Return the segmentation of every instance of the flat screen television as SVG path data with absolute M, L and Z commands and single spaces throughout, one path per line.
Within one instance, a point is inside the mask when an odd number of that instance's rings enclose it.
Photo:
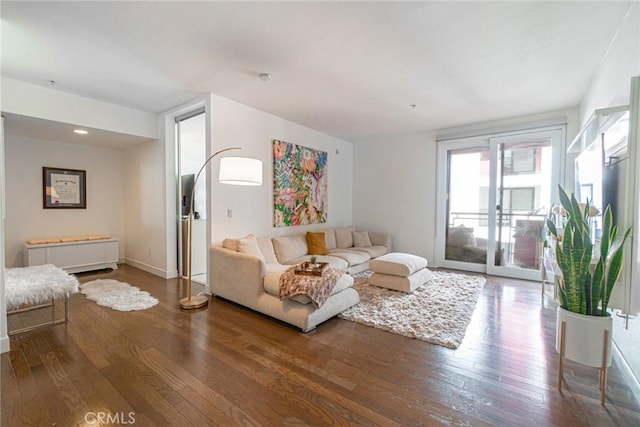
M 190 199 L 193 191 L 195 176 L 194 174 L 181 175 L 181 212 L 182 216 L 188 216 L 190 208 L 190 202 L 193 203 Z
M 611 207 L 614 223 L 618 224 L 622 224 L 624 214 L 626 193 L 625 190 L 625 178 L 627 173 L 626 169 L 629 163 L 628 158 L 612 160 L 609 164 L 605 165 L 603 179 L 603 206 L 611 205 Z

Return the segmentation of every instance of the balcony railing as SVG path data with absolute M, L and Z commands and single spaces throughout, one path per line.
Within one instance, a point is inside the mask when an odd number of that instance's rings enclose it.
M 495 238 L 496 242 L 496 257 L 500 265 L 504 265 L 535 269 L 539 269 L 539 260 L 542 249 L 545 215 L 525 213 L 503 213 L 498 219 Z M 488 213 L 484 212 L 451 212 L 449 216 L 449 228 L 463 226 L 467 228 L 473 228 L 473 234 L 476 240 L 480 242 L 488 240 L 488 232 L 489 228 Z M 472 260 L 458 259 L 464 261 L 484 263 L 476 258 Z

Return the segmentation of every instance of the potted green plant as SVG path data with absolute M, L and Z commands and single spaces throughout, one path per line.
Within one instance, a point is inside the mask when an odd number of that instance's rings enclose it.
M 542 248 L 542 231 L 544 227 L 544 221 L 540 220 L 518 219 L 516 222 L 516 227 L 514 236 L 513 252 L 514 262 L 518 265 L 533 268 L 537 268 Z
M 556 262 L 562 274 L 558 281 L 560 305 L 557 310 L 556 349 L 560 352 L 561 325 L 565 323 L 564 350 L 565 358 L 590 366 L 603 368 L 603 352 L 607 350 L 607 367 L 611 362 L 610 343 L 604 344 L 603 335 L 610 338 L 612 319 L 607 309 L 611 294 L 621 271 L 623 258 L 624 244 L 631 232 L 631 227 L 621 237 L 614 222 L 611 207 L 607 205 L 602 219 L 603 227 L 598 251 L 592 240 L 590 220 L 595 211 L 588 203 L 581 205 L 572 193 L 571 198 L 560 186 L 559 190 L 562 209 L 562 228 L 557 228 L 552 218 L 548 218 L 546 223 L 549 233 L 554 237 Z

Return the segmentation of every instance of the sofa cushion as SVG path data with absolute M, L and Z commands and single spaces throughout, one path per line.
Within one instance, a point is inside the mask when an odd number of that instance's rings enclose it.
M 279 297 L 279 282 L 282 272 L 273 272 L 267 274 L 264 278 L 263 285 L 266 292 L 272 295 Z M 353 278 L 347 274 L 343 274 L 338 280 L 336 284 L 329 294 L 334 295 L 348 288 L 352 287 L 353 283 Z M 290 299 L 303 304 L 308 304 L 312 301 L 307 295 L 298 295 Z
M 335 249 L 329 252 L 330 256 L 341 258 L 347 262 L 349 266 L 357 265 L 368 262 L 371 258 L 367 252 L 363 251 L 353 250 L 339 249 Z
M 257 240 L 258 245 L 264 257 L 265 263 L 277 263 L 277 259 L 274 250 L 272 240 L 270 237 L 258 237 Z
M 336 240 L 335 233 L 333 228 L 329 228 L 324 230 L 325 236 L 325 240 L 326 246 L 328 250 L 335 249 L 337 246 Z
M 27 244 L 34 245 L 47 244 L 56 243 L 60 243 L 62 239 L 58 238 L 45 238 L 41 239 L 31 239 L 26 241 Z
M 329 262 L 329 267 L 336 268 L 347 269 L 349 266 L 348 262 L 343 259 L 339 257 L 328 255 L 319 255 L 315 257 L 317 262 Z M 286 262 L 288 266 L 301 264 L 301 263 L 309 261 L 310 256 L 306 255 L 301 257 L 291 259 Z
M 356 250 L 365 252 L 369 254 L 371 258 L 377 258 L 387 253 L 387 248 L 384 246 L 374 245 L 376 246 L 362 247 L 354 247 L 353 250 Z
M 351 227 L 344 228 L 336 228 L 334 229 L 336 240 L 336 244 L 337 248 L 342 249 L 353 247 L 353 238 L 352 233 L 353 231 Z
M 265 259 L 258 245 L 257 239 L 253 234 L 249 234 L 249 235 L 243 238 L 239 239 L 238 244 L 238 248 L 237 252 L 254 255 L 264 261 Z
M 285 265 L 275 262 L 276 263 L 271 263 L 267 262 L 266 264 L 265 262 L 266 270 L 266 274 L 275 273 L 279 273 L 285 271 L 291 267 L 290 265 Z
M 278 262 L 283 264 L 292 259 L 308 254 L 306 238 L 304 234 L 297 234 L 297 235 L 277 237 L 272 239 L 275 252 Z
M 311 255 L 324 255 L 328 254 L 325 239 L 325 232 L 307 232 L 306 237 L 308 249 L 308 253 Z
M 419 256 L 403 253 L 393 252 L 370 261 L 370 269 L 376 273 L 405 277 L 409 276 L 422 269 L 427 267 L 427 260 Z
M 372 246 L 372 245 L 368 232 L 358 232 L 354 231 L 353 233 L 352 231 L 353 242 L 353 246 L 357 248 L 368 247 Z
M 374 273 L 369 279 L 369 284 L 371 285 L 404 292 L 410 292 L 426 284 L 432 277 L 432 272 L 426 268 L 424 268 L 407 277 L 403 277 L 378 273 Z

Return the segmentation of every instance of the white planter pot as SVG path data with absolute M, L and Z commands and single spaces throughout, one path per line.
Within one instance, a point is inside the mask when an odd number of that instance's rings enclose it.
M 607 350 L 607 366 L 611 366 L 611 342 L 612 320 L 611 316 L 591 316 L 574 313 L 564 309 L 558 306 L 557 311 L 556 340 L 556 350 L 560 352 L 561 327 L 563 320 L 566 324 L 565 331 L 565 358 L 582 364 L 588 366 L 602 368 L 603 356 L 605 337 L 605 331 L 609 331 L 608 335 Z

